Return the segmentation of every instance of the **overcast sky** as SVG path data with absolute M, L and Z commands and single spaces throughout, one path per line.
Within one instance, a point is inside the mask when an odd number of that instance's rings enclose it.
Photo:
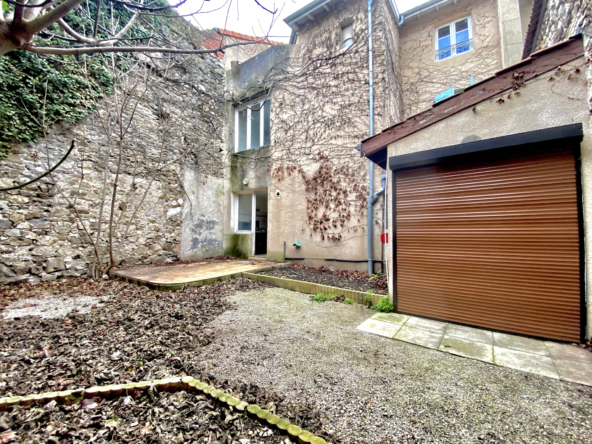
M 263 7 L 258 5 L 256 0 L 187 0 L 185 4 L 178 8 L 179 13 L 184 15 L 200 12 L 193 16 L 193 22 L 202 29 L 220 28 L 227 29 L 245 34 L 257 36 L 263 36 L 269 33 L 271 39 L 287 42 L 289 38 L 291 30 L 283 21 L 284 18 L 295 12 L 314 0 L 257 0 Z M 417 5 L 425 2 L 427 0 L 395 0 L 399 11 L 403 12 Z M 176 4 L 180 0 L 169 0 L 169 4 Z M 275 15 L 270 13 L 263 8 L 273 11 L 277 11 Z

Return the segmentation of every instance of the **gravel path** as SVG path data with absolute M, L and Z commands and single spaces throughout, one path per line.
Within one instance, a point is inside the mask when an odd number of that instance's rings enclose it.
M 251 384 L 274 390 L 286 397 L 286 401 L 296 401 L 314 406 L 319 411 L 323 431 L 331 435 L 334 443 L 436 442 L 441 443 L 592 443 L 592 388 L 554 380 L 458 357 L 358 331 L 355 327 L 374 313 L 364 308 L 331 302 L 311 303 L 307 295 L 276 288 L 241 293 L 228 298 L 236 304 L 236 310 L 226 311 L 208 326 L 216 333 L 212 343 L 206 346 L 196 358 L 203 372 L 215 380 Z

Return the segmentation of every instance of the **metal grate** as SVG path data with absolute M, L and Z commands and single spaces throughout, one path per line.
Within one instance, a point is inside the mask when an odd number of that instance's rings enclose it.
M 473 39 L 470 39 L 438 50 L 437 49 L 435 53 L 436 61 L 448 58 L 452 56 L 467 52 L 473 49 Z

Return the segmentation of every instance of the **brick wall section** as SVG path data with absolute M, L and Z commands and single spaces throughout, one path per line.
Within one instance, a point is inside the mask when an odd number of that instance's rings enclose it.
M 136 110 L 129 137 L 125 139 L 122 169 L 115 214 L 118 221 L 115 242 L 120 251 L 116 261 L 124 265 L 147 264 L 176 259 L 181 249 L 181 230 L 182 220 L 189 224 L 202 224 L 210 238 L 219 236 L 214 223 L 200 220 L 196 187 L 210 187 L 220 173 L 222 113 L 223 64 L 217 57 L 208 55 L 201 57 L 176 57 L 174 66 L 157 68 L 150 80 L 161 80 L 149 88 Z M 75 207 L 93 238 L 98 228 L 98 214 L 105 176 L 105 154 L 110 143 L 104 125 L 110 116 L 112 123 L 115 99 L 122 99 L 118 94 L 106 97 L 99 105 L 100 113 L 91 115 L 73 127 L 57 125 L 49 129 L 48 136 L 35 144 L 14 146 L 9 157 L 0 162 L 0 186 L 7 186 L 33 178 L 58 161 L 66 151 L 72 139 L 77 139 L 77 148 L 52 176 L 19 190 L 0 194 L 0 283 L 26 280 L 30 282 L 49 281 L 62 276 L 75 276 L 88 274 L 93 250 L 70 202 Z M 107 178 L 107 196 L 111 195 L 118 151 L 115 146 L 111 152 Z M 135 218 L 130 217 L 151 180 L 148 193 Z M 192 171 L 193 187 L 184 187 L 187 171 Z M 131 222 L 127 238 L 122 236 L 130 218 Z M 105 242 L 101 242 L 99 251 L 105 255 Z M 183 155 L 182 160 L 165 167 L 170 162 Z M 103 232 L 108 228 L 104 220 L 102 227 Z

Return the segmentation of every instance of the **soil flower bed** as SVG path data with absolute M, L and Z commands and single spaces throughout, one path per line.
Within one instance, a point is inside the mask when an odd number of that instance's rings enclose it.
M 296 264 L 288 267 L 270 270 L 260 273 L 265 275 L 307 282 L 364 292 L 370 290 L 377 294 L 388 294 L 388 288 L 386 276 L 375 276 L 371 278 L 364 272 L 340 270 L 335 270 L 325 267 L 311 267 Z
M 4 412 L 0 412 L 0 442 L 57 443 L 91 442 L 100 443 L 112 442 L 211 443 L 243 444 L 256 443 L 284 443 L 286 437 L 241 413 L 220 405 L 202 395 L 183 391 L 169 393 L 151 389 L 145 393 L 138 391 L 132 396 L 125 396 L 112 400 L 103 400 L 99 397 L 87 399 L 73 405 L 59 405 L 54 400 L 42 406 L 15 406 Z

